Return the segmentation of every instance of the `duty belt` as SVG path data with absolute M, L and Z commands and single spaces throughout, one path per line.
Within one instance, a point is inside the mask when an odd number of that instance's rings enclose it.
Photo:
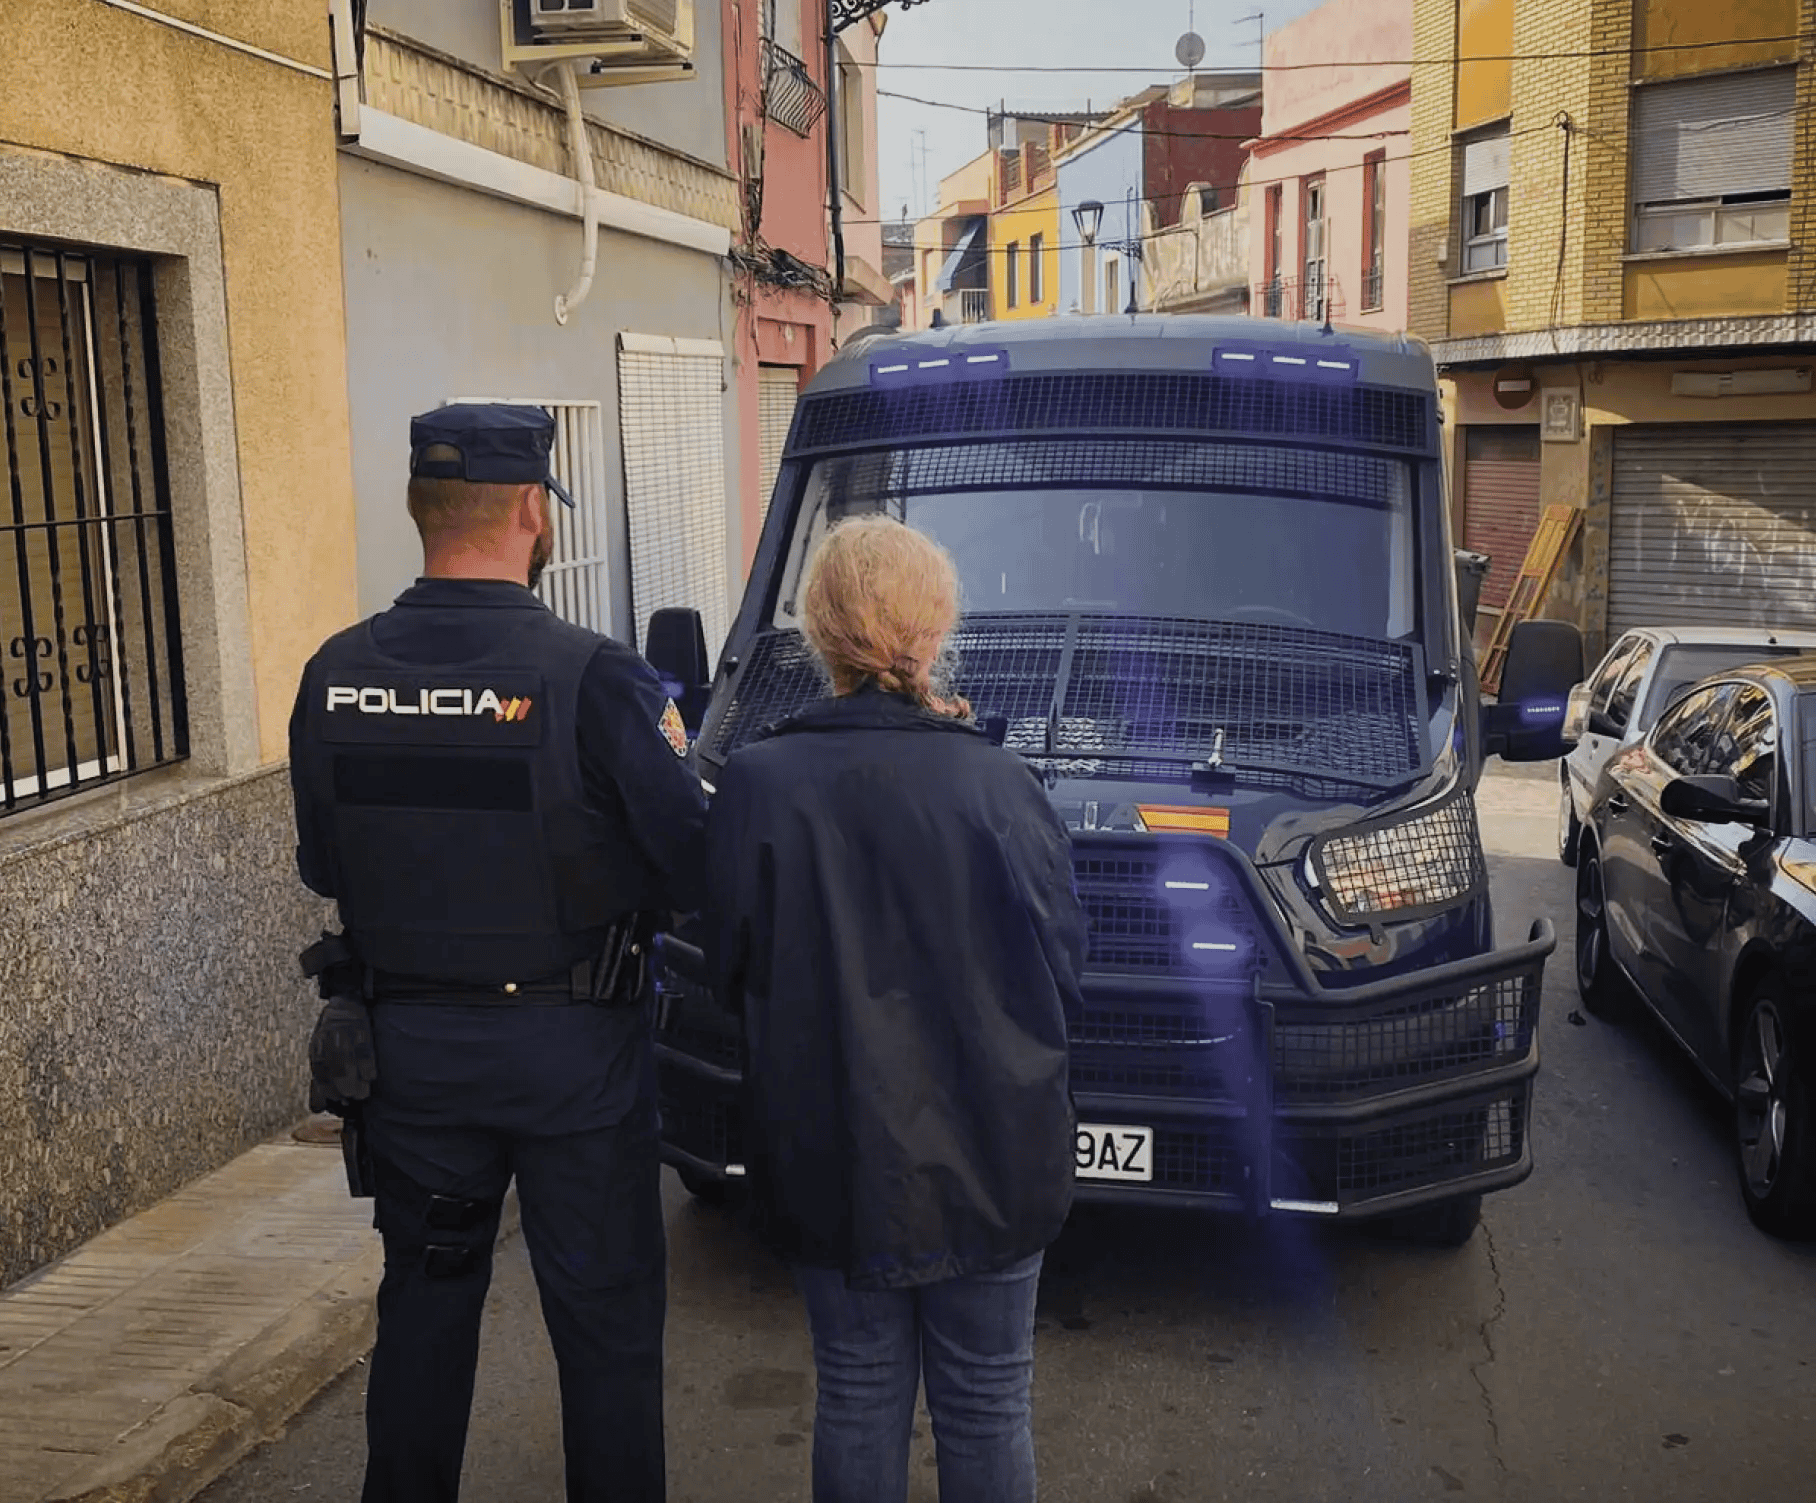
M 370 1001 L 496 1005 L 564 1005 L 583 1002 L 605 1005 L 634 1000 L 640 994 L 653 925 L 645 916 L 632 914 L 616 922 L 597 956 L 577 961 L 568 971 L 520 982 L 508 981 L 485 985 L 368 970 L 365 994 Z
M 398 1002 L 511 1005 L 564 1005 L 580 1002 L 616 1000 L 603 990 L 596 998 L 594 988 L 596 963 L 590 959 L 576 962 L 568 972 L 525 982 L 507 982 L 481 987 L 468 982 L 442 982 L 427 978 L 372 972 L 370 996 L 374 1002 Z

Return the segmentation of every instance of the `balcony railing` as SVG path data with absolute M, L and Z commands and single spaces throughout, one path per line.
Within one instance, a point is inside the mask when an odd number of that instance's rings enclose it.
M 960 306 L 961 322 L 968 324 L 987 322 L 989 318 L 989 296 L 988 289 L 961 289 L 960 294 Z
M 1253 309 L 1259 316 L 1322 321 L 1340 319 L 1344 310 L 1344 303 L 1338 278 L 1329 274 L 1304 283 L 1292 278 L 1277 278 L 1254 286 L 1252 302 Z
M 765 38 L 763 45 L 765 81 L 764 106 L 767 118 L 803 137 L 809 136 L 828 108 L 825 93 L 814 81 L 803 61 L 772 41 Z

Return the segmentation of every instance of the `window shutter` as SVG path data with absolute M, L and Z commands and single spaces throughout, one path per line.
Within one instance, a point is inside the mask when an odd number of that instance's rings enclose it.
M 619 397 L 634 616 L 638 645 L 644 642 L 651 613 L 663 607 L 695 607 L 702 613 L 709 654 L 715 659 L 728 629 L 729 599 L 724 432 L 723 351 L 716 342 L 623 334 L 619 337 Z
M 1495 134 L 1469 141 L 1464 147 L 1463 196 L 1467 198 L 1508 186 L 1510 179 L 1510 137 L 1504 129 Z
M 788 435 L 798 400 L 799 374 L 796 368 L 785 366 L 759 366 L 759 496 L 761 517 L 766 517 L 778 476 Z
M 1795 69 L 1787 68 L 1649 85 L 1636 92 L 1631 135 L 1633 201 L 1640 204 L 1718 198 L 1724 195 L 1788 191 L 1790 187 L 1795 99 Z

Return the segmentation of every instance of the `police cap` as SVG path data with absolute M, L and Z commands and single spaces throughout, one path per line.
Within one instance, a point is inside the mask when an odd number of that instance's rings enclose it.
M 555 427 L 553 418 L 541 407 L 514 404 L 451 404 L 412 418 L 410 476 L 484 483 L 544 484 L 570 508 L 576 503 L 551 472 L 550 459 Z

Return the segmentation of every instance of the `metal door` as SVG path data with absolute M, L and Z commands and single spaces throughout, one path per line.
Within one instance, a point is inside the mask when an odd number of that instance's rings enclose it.
M 1467 428 L 1465 439 L 1464 495 L 1465 499 L 1464 538 L 1467 549 L 1490 555 L 1491 562 L 1479 604 L 1496 612 L 1503 609 L 1541 518 L 1540 483 L 1540 442 L 1536 425 L 1477 425 Z
M 1816 627 L 1816 422 L 1626 427 L 1615 432 L 1608 597 L 1610 635 L 1641 625 L 1700 624 L 1763 627 Z

